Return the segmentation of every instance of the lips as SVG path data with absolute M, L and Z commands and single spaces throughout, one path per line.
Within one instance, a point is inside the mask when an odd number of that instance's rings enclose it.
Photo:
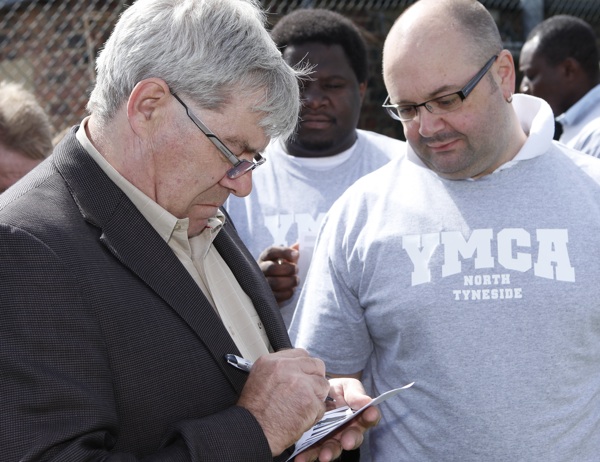
M 445 140 L 437 143 L 428 143 L 426 144 L 429 149 L 434 152 L 443 152 L 451 150 L 456 147 L 456 143 L 458 143 L 460 139 L 453 139 L 449 141 Z
M 333 118 L 325 115 L 308 114 L 306 115 L 302 115 L 300 124 L 304 128 L 316 129 L 320 129 L 327 128 L 333 124 L 334 120 Z
M 440 145 L 429 145 L 430 149 L 438 151 L 441 151 L 449 149 L 454 142 L 449 142 L 451 143 L 447 143 Z

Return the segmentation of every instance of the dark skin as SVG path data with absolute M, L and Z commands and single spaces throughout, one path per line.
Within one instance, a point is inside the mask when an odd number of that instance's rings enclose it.
M 286 148 L 289 154 L 298 157 L 326 157 L 338 154 L 351 147 L 356 139 L 356 128 L 360 114 L 360 110 L 366 87 L 366 82 L 359 83 L 341 45 L 327 45 L 320 43 L 306 43 L 301 45 L 290 45 L 284 50 L 283 58 L 291 65 L 308 60 L 311 65 L 315 66 L 310 80 L 304 82 L 301 89 L 302 106 L 297 134 L 286 142 Z
M 299 283 L 299 279 L 297 275 L 298 269 L 297 264 L 299 256 L 298 244 L 297 243 L 290 247 L 278 246 L 271 246 L 264 250 L 259 257 L 258 263 L 269 284 L 278 303 L 281 303 L 289 299 L 293 296 L 295 290 Z
M 565 112 L 578 101 L 590 90 L 598 84 L 598 80 L 590 78 L 578 61 L 570 57 L 555 65 L 550 64 L 545 57 L 538 50 L 538 38 L 534 37 L 523 45 L 520 57 L 519 68 L 523 75 L 519 90 L 523 93 L 539 97 L 547 101 L 556 116 Z
M 366 82 L 359 82 L 341 45 L 327 45 L 315 42 L 310 42 L 299 45 L 288 45 L 283 54 L 284 59 L 292 66 L 308 61 L 314 68 L 311 80 L 304 83 L 301 89 L 301 97 L 303 102 L 297 134 L 286 142 L 286 149 L 289 154 L 298 157 L 326 157 L 338 154 L 350 148 L 356 140 L 356 129 L 366 88 Z M 271 287 L 277 301 L 281 303 L 291 298 L 299 283 L 297 263 L 301 250 L 297 243 L 289 247 L 272 246 L 264 250 L 259 257 L 258 262 Z

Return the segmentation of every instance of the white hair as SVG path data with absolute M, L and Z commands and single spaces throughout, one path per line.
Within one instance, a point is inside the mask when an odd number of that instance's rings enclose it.
M 143 79 L 154 77 L 163 79 L 173 92 L 189 97 L 202 108 L 218 109 L 227 104 L 234 104 L 240 95 L 247 97 L 261 95 L 257 103 L 251 110 L 265 113 L 261 125 L 269 137 L 290 135 L 296 126 L 299 108 L 298 78 L 303 78 L 304 71 L 294 70 L 286 63 L 265 28 L 265 16 L 257 0 L 136 0 L 121 16 L 97 60 L 97 81 L 88 103 L 88 110 L 102 121 L 109 121 L 129 96 L 135 85 Z

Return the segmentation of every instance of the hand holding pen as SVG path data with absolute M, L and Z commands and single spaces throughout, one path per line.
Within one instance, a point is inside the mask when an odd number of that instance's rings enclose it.
M 326 410 L 323 404 L 331 388 L 329 381 L 325 378 L 325 365 L 321 360 L 311 357 L 302 349 L 289 349 L 262 356 L 254 362 L 241 367 L 252 368 L 236 405 L 246 408 L 257 420 L 265 435 L 274 456 L 278 455 L 297 441 L 302 435 L 307 430 L 321 418 Z
M 249 373 L 253 365 L 253 362 L 243 358 L 234 354 L 228 354 L 224 357 L 230 365 L 244 371 Z M 335 399 L 334 399 L 328 395 L 325 399 L 326 401 L 335 402 Z

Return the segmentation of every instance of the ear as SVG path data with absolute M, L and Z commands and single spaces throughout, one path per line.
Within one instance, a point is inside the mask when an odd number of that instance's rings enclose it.
M 130 94 L 127 105 L 127 115 L 129 123 L 133 131 L 140 136 L 144 133 L 148 133 L 155 129 L 157 123 L 164 115 L 169 100 L 170 92 L 168 85 L 162 79 L 154 78 L 149 78 L 138 82 Z
M 577 60 L 572 57 L 568 57 L 563 61 L 559 64 L 560 71 L 565 80 L 570 81 L 578 81 L 582 73 L 582 69 L 580 64 Z
M 514 60 L 512 54 L 507 50 L 502 50 L 499 54 L 495 66 L 496 70 L 494 74 L 503 94 L 505 100 L 507 100 L 515 93 L 516 83 L 516 74 Z

